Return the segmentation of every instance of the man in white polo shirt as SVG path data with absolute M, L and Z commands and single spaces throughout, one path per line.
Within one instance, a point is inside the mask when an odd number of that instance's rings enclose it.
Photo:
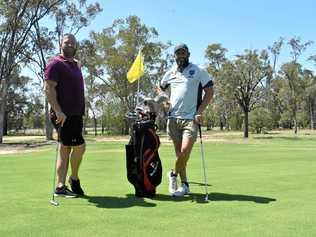
M 189 62 L 190 53 L 186 44 L 180 44 L 175 47 L 174 52 L 176 63 L 163 77 L 158 88 L 157 87 L 158 93 L 170 87 L 170 107 L 167 126 L 168 133 L 174 144 L 176 156 L 175 168 L 168 172 L 169 182 L 169 192 L 174 196 L 183 196 L 189 193 L 189 186 L 186 171 L 186 166 L 189 159 L 192 148 L 197 137 L 198 127 L 202 120 L 202 114 L 213 97 L 213 82 L 206 70 L 203 69 L 196 65 Z M 181 180 L 181 184 L 178 188 L 177 181 L 178 174 Z M 204 95 L 202 99 L 202 91 L 204 91 Z

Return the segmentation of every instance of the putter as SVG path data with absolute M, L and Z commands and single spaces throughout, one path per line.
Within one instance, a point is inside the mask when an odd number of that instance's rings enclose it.
M 55 191 L 55 187 L 56 173 L 56 168 L 57 164 L 56 164 L 57 162 L 59 150 L 59 139 L 58 140 L 57 138 L 56 154 L 55 161 L 54 170 L 53 181 L 52 198 L 50 201 L 50 204 L 56 206 L 60 205 L 59 204 L 55 198 L 55 194 L 54 196 Z M 59 128 L 57 132 L 58 134 L 58 138 L 59 138 Z
M 52 198 L 52 200 L 50 200 L 50 204 L 56 206 L 60 205 L 59 204 L 56 200 L 55 202 Z
M 204 201 L 207 202 L 208 202 L 208 189 L 207 187 L 208 183 L 207 185 L 206 169 L 205 165 L 204 152 L 202 138 L 201 126 L 200 124 L 198 125 L 199 129 L 200 143 L 201 153 L 202 165 L 204 173 L 204 177 L 205 189 L 205 196 Z

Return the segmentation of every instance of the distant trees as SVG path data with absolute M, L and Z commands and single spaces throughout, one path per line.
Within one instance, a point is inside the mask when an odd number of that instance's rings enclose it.
M 145 62 L 145 74 L 140 80 L 141 88 L 141 92 L 149 95 L 153 95 L 153 85 L 159 80 L 166 69 L 169 60 L 163 58 L 163 51 L 170 46 L 154 39 L 158 37 L 158 32 L 154 28 L 144 25 L 137 16 L 131 16 L 124 19 L 115 20 L 111 26 L 102 30 L 102 32 L 92 32 L 90 40 L 84 42 L 82 46 L 82 64 L 87 74 L 86 79 L 88 94 L 88 106 L 93 115 L 97 102 L 105 98 L 111 98 L 113 103 L 105 101 L 103 108 L 109 113 L 111 107 L 115 104 L 116 108 L 111 111 L 115 113 L 120 112 L 119 120 L 116 121 L 124 124 L 124 115 L 126 112 L 134 109 L 136 105 L 136 101 L 137 83 L 130 84 L 126 79 L 126 75 L 139 50 L 142 50 Z M 128 126 L 123 125 L 121 132 L 127 133 Z M 109 115 L 116 118 L 115 114 Z M 100 89 L 95 91 L 96 87 Z M 110 120 L 109 116 L 106 120 Z
M 24 77 L 19 77 L 17 73 L 13 73 L 10 82 L 7 92 L 7 101 L 4 124 L 5 122 L 4 134 L 7 134 L 8 130 L 14 130 L 16 131 L 24 128 L 24 120 L 26 116 L 27 111 L 31 104 L 29 99 L 27 98 L 26 93 L 27 89 L 26 85 L 30 80 L 30 78 Z
M 32 46 L 26 55 L 26 64 L 30 69 L 34 71 L 42 85 L 44 77 L 44 70 L 46 66 L 46 62 L 49 57 L 51 57 L 59 52 L 59 44 L 61 37 L 64 33 L 72 33 L 75 35 L 83 28 L 89 25 L 92 19 L 102 10 L 99 3 L 93 3 L 88 5 L 85 0 L 68 1 L 64 0 L 49 13 L 49 17 L 53 19 L 52 25 L 53 27 L 49 28 L 42 23 L 42 19 L 39 19 L 33 26 L 29 35 L 28 40 L 29 45 Z M 45 100 L 45 125 L 46 137 L 48 140 L 52 139 L 52 126 L 49 117 L 49 109 L 47 100 Z
M 86 0 L 69 1 L 67 0 L 42 0 L 28 1 L 24 0 L 16 1 L 9 1 L 5 0 L 0 2 L 0 14 L 1 18 L 0 27 L 0 119 L 0 142 L 1 144 L 4 128 L 4 124 L 8 123 L 4 120 L 9 118 L 6 113 L 6 106 L 11 103 L 8 93 L 9 88 L 14 83 L 13 76 L 13 71 L 24 65 L 30 68 L 39 79 L 39 90 L 41 90 L 44 69 L 46 66 L 46 59 L 59 51 L 54 49 L 59 47 L 59 39 L 65 30 L 76 33 L 82 28 L 88 25 L 91 20 L 101 9 L 98 3 L 86 5 Z M 52 128 L 48 116 L 48 104 L 46 101 L 45 108 L 46 139 L 52 139 Z M 56 28 L 53 23 L 50 30 L 47 25 L 44 25 L 43 20 L 47 21 L 50 17 L 54 17 Z
M 264 50 L 260 55 L 255 51 L 246 50 L 244 54 L 238 55 L 236 60 L 230 62 L 226 62 L 220 69 L 222 71 L 217 73 L 219 83 L 219 89 L 218 94 L 222 95 L 217 97 L 221 104 L 224 112 L 225 109 L 227 114 L 234 109 L 226 105 L 233 104 L 231 101 L 235 100 L 243 111 L 244 115 L 243 119 L 244 121 L 244 137 L 248 137 L 248 129 L 249 125 L 248 114 L 263 98 L 264 92 L 262 82 L 266 79 L 268 74 L 271 70 L 267 61 L 267 56 Z
M 311 41 L 304 42 L 296 36 L 286 41 L 282 37 L 264 50 L 246 49 L 240 54 L 227 58 L 228 50 L 219 43 L 210 44 L 205 51 L 205 57 L 208 63 L 207 68 L 215 83 L 215 94 L 212 104 L 206 109 L 204 125 L 209 129 L 216 127 L 228 130 L 244 130 L 244 137 L 249 137 L 249 131 L 260 133 L 277 128 L 291 128 L 296 134 L 300 127 L 316 128 L 316 80 L 314 70 L 304 67 L 300 62 L 306 49 L 312 45 Z M 0 1 L 0 140 L 10 129 L 37 128 L 45 126 L 46 138 L 52 140 L 52 130 L 48 116 L 48 105 L 41 91 L 46 60 L 59 52 L 59 41 L 63 33 L 70 32 L 75 34 L 88 25 L 102 9 L 98 3 L 87 4 L 86 0 L 45 0 L 22 1 Z M 144 95 L 153 96 L 153 87 L 161 78 L 174 61 L 172 53 L 169 49 L 172 43 L 159 41 L 159 33 L 155 28 L 145 25 L 138 16 L 129 16 L 123 19 L 118 19 L 98 33 L 94 31 L 79 43 L 78 55 L 85 79 L 86 107 L 85 127 L 93 127 L 95 136 L 101 126 L 101 133 L 117 133 L 126 134 L 128 127 L 124 116 L 126 112 L 135 109 L 136 102 L 137 83 L 129 84 L 126 78 L 126 74 L 140 49 L 145 57 L 145 75 L 140 79 L 141 91 Z M 290 58 L 280 66 L 277 62 L 282 49 L 286 46 L 290 48 Z M 19 75 L 22 67 L 27 67 L 36 74 L 37 80 Z M 167 111 L 161 108 L 161 115 L 156 123 L 164 130 Z M 316 56 L 311 54 L 308 59 L 316 64 Z M 49 20 L 52 24 L 46 25 Z
M 296 36 L 287 42 L 290 47 L 292 60 L 283 64 L 277 72 L 277 60 L 285 40 L 281 38 L 273 44 L 273 46 L 261 51 L 260 54 L 255 50 L 245 50 L 243 54 L 234 56 L 237 58 L 229 61 L 225 56 L 226 49 L 222 48 L 220 44 L 211 44 L 206 50 L 206 57 L 209 62 L 209 71 L 215 79 L 215 96 L 212 108 L 217 115 L 217 121 L 215 123 L 222 128 L 224 124 L 229 127 L 229 117 L 232 118 L 234 111 L 238 111 L 238 106 L 243 112 L 243 119 L 244 137 L 248 137 L 248 125 L 254 131 L 258 133 L 275 128 L 294 128 L 296 134 L 299 126 L 315 128 L 315 76 L 311 70 L 304 69 L 298 61 L 303 52 L 313 43 L 311 41 L 303 42 Z M 309 60 L 315 60 L 315 57 L 311 56 Z M 251 113 L 249 122 L 248 113 Z
M 28 49 L 27 39 L 30 32 L 35 23 L 49 14 L 52 9 L 62 3 L 62 0 L 41 0 L 34 1 L 22 0 L 14 1 L 4 0 L 0 2 L 0 14 L 1 18 L 0 25 L 0 143 L 2 143 L 3 135 L 4 116 L 6 109 L 8 89 L 12 80 L 12 72 L 17 69 L 23 60 L 23 52 Z

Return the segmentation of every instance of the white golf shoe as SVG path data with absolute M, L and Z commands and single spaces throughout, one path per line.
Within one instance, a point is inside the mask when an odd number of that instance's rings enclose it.
M 190 191 L 188 186 L 186 184 L 182 183 L 182 187 L 181 185 L 173 194 L 174 197 L 183 197 L 185 195 L 189 194 Z
M 175 193 L 175 192 L 177 189 L 177 177 L 178 176 L 174 175 L 173 170 L 172 170 L 167 173 L 169 181 L 169 191 L 171 194 Z

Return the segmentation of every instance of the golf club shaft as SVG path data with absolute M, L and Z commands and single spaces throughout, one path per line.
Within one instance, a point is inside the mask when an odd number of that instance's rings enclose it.
M 58 202 L 55 201 L 55 197 L 54 195 L 55 191 L 56 173 L 57 161 L 59 154 L 59 130 L 58 128 L 57 133 L 58 139 L 57 137 L 56 153 L 54 166 L 53 175 L 53 180 L 52 184 L 53 182 L 52 191 L 52 196 L 51 203 L 55 205 L 57 204 L 58 205 Z M 55 202 L 56 204 L 54 204 Z
M 201 151 L 202 167 L 203 165 L 204 179 L 205 187 L 206 199 L 208 196 L 208 190 L 207 186 L 208 184 L 207 185 L 206 169 L 205 165 L 204 152 L 202 138 L 201 126 L 199 123 L 198 127 L 199 127 L 200 143 Z

